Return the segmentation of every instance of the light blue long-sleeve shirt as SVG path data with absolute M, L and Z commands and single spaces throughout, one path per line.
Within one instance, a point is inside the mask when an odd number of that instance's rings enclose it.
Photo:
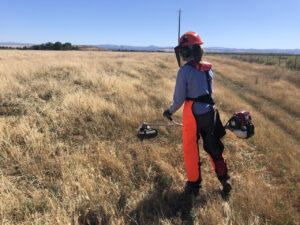
M 169 110 L 172 114 L 176 112 L 182 105 L 187 97 L 191 98 L 195 98 L 209 93 L 208 85 L 207 82 L 206 73 L 198 70 L 190 65 L 187 64 L 179 69 L 177 76 L 175 89 L 174 93 L 173 102 L 170 107 Z M 199 115 L 203 114 L 210 111 L 211 107 L 209 104 L 200 102 L 195 102 L 192 109 L 193 113 Z M 211 90 L 212 89 L 213 72 L 211 68 L 209 71 Z

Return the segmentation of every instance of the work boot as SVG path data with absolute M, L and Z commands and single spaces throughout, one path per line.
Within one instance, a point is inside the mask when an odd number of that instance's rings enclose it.
M 188 181 L 187 181 L 184 189 L 184 193 L 187 195 L 192 195 L 196 197 L 197 197 L 199 193 L 199 189 L 203 186 L 201 186 L 201 181 L 192 182 Z
M 225 181 L 221 181 L 222 187 L 223 185 L 223 190 L 222 190 L 225 195 L 228 195 L 230 192 L 232 188 L 232 187 L 229 181 L 227 180 L 223 180 Z

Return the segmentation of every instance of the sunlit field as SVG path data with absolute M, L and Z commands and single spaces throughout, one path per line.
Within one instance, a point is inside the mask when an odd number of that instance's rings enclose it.
M 206 56 L 205 60 L 214 64 L 214 95 L 223 123 L 227 121 L 235 111 L 246 110 L 251 112 L 256 130 L 255 136 L 247 140 L 237 139 L 229 130 L 223 140 L 225 147 L 224 153 L 229 168 L 233 190 L 229 200 L 224 200 L 220 194 L 221 188 L 206 153 L 200 148 L 203 180 L 202 188 L 198 197 L 194 199 L 185 199 L 182 194 L 186 179 L 181 142 L 181 127 L 159 128 L 159 135 L 154 139 L 141 141 L 136 137 L 137 129 L 143 122 L 169 122 L 161 116 L 163 111 L 168 108 L 172 100 L 178 66 L 174 55 L 169 53 L 140 53 L 71 51 L 67 52 L 0 50 L 0 220 L 1 224 L 178 224 L 203 224 L 207 225 L 226 224 L 299 224 L 300 218 L 300 80 L 299 72 L 277 67 L 243 62 L 223 56 Z M 176 121 L 181 121 L 181 110 L 173 116 Z

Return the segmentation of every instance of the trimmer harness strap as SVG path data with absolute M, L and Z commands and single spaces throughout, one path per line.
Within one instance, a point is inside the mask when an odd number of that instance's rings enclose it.
M 188 97 L 184 100 L 191 100 L 195 102 L 208 103 L 206 104 L 214 105 L 215 103 L 211 95 L 209 94 L 205 94 L 207 95 L 203 95 L 196 98 L 190 98 Z
M 210 64 L 203 66 L 197 62 L 193 61 L 189 62 L 187 64 L 192 66 L 196 69 L 202 72 L 205 72 L 207 83 L 209 94 L 202 95 L 195 98 L 192 98 L 188 97 L 184 100 L 191 100 L 195 102 L 199 102 L 206 103 L 210 105 L 214 105 L 215 103 L 213 98 L 212 97 L 211 79 L 209 75 L 209 71 L 211 67 L 211 64 Z M 204 70 L 207 69 L 209 70 Z

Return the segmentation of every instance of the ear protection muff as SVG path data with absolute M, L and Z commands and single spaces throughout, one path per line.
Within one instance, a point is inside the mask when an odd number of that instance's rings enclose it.
M 193 57 L 194 57 L 196 61 L 200 61 L 202 60 L 203 52 L 203 48 L 199 45 L 193 45 L 192 49 L 192 53 L 191 53 Z
M 183 58 L 187 58 L 191 56 L 192 50 L 190 47 L 191 46 L 185 46 L 181 48 L 181 54 Z

